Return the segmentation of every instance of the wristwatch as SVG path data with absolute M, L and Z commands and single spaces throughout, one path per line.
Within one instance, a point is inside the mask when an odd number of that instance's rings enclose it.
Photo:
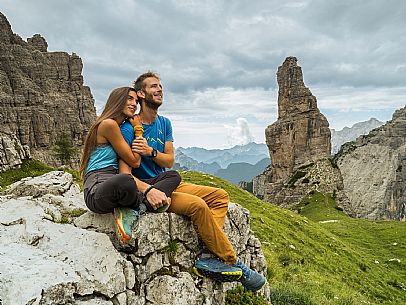
M 151 157 L 154 158 L 157 156 L 158 151 L 154 148 L 153 149 L 151 153 Z

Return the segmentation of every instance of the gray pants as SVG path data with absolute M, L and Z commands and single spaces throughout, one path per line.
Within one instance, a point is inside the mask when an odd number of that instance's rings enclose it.
M 118 174 L 118 170 L 112 167 L 105 168 L 91 172 L 85 175 L 84 192 L 85 203 L 90 210 L 96 213 L 108 213 L 113 212 L 114 208 L 119 207 L 126 207 L 136 209 L 138 209 L 144 198 L 143 194 L 139 191 L 135 182 L 131 175 L 127 174 Z
M 135 209 L 139 209 L 141 203 L 145 203 L 149 211 L 153 211 L 150 206 L 143 193 L 139 191 L 135 182 L 131 175 L 127 174 L 118 174 L 118 170 L 112 167 L 106 168 L 90 172 L 85 175 L 84 192 L 85 203 L 90 210 L 97 213 L 106 213 L 113 212 L 114 208 L 119 207 L 126 207 Z M 144 181 L 165 193 L 168 198 L 172 193 L 181 182 L 181 178 L 178 172 L 171 170 L 162 173 L 153 178 L 148 179 Z

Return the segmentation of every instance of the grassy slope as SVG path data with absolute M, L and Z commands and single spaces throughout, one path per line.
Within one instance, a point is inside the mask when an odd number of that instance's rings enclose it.
M 272 304 L 406 304 L 406 222 L 372 221 L 351 218 L 334 208 L 335 202 L 328 196 L 318 193 L 311 197 L 301 211 L 301 215 L 291 211 L 279 208 L 256 198 L 249 193 L 221 179 L 208 175 L 187 171 L 181 173 L 184 181 L 223 188 L 229 192 L 231 201 L 238 203 L 251 211 L 251 228 L 260 239 L 268 265 L 269 281 L 272 287 Z M 318 223 L 325 220 L 338 220 L 338 222 Z M 394 258 L 401 259 L 400 263 L 396 261 L 388 261 Z
M 249 193 L 221 179 L 208 175 L 192 172 L 182 172 L 183 179 L 198 184 L 221 187 L 228 191 L 232 202 L 237 202 L 251 211 L 251 227 L 262 242 L 263 250 L 267 260 L 272 301 L 274 305 L 283 304 L 298 305 L 323 304 L 406 304 L 406 222 L 372 221 L 351 218 L 334 208 L 336 203 L 328 196 L 316 193 L 303 204 L 300 215 L 291 211 L 279 208 L 256 198 Z M 0 189 L 24 177 L 40 175 L 53 169 L 33 160 L 25 161 L 20 169 L 10 170 L 0 174 Z M 256 301 L 251 296 L 249 304 L 263 304 L 260 300 Z M 337 220 L 337 222 L 318 223 L 326 220 Z M 246 300 L 240 304 L 248 304 Z

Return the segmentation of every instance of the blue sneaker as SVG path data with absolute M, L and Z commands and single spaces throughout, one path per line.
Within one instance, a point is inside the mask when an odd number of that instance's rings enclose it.
M 128 242 L 131 238 L 133 230 L 136 230 L 139 224 L 139 220 L 141 216 L 140 212 L 130 208 L 123 208 L 119 207 L 114 209 L 114 217 L 117 227 L 118 238 L 122 244 Z
M 266 283 L 266 278 L 261 274 L 251 269 L 239 260 L 238 260 L 234 267 L 240 268 L 242 271 L 242 276 L 240 279 L 240 281 L 244 287 L 246 289 L 254 292 L 260 290 Z
M 210 257 L 206 258 L 201 258 L 196 261 L 194 269 L 195 274 L 201 277 L 207 277 L 217 281 L 224 282 L 228 282 L 237 281 L 241 278 L 242 274 L 241 269 L 230 265 L 214 257 Z

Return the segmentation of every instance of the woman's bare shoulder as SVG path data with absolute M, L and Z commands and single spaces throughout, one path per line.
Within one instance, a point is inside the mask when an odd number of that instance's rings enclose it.
M 112 126 L 116 125 L 114 126 L 118 126 L 117 122 L 113 119 L 104 119 L 100 124 L 100 126 L 108 126 L 108 127 Z

